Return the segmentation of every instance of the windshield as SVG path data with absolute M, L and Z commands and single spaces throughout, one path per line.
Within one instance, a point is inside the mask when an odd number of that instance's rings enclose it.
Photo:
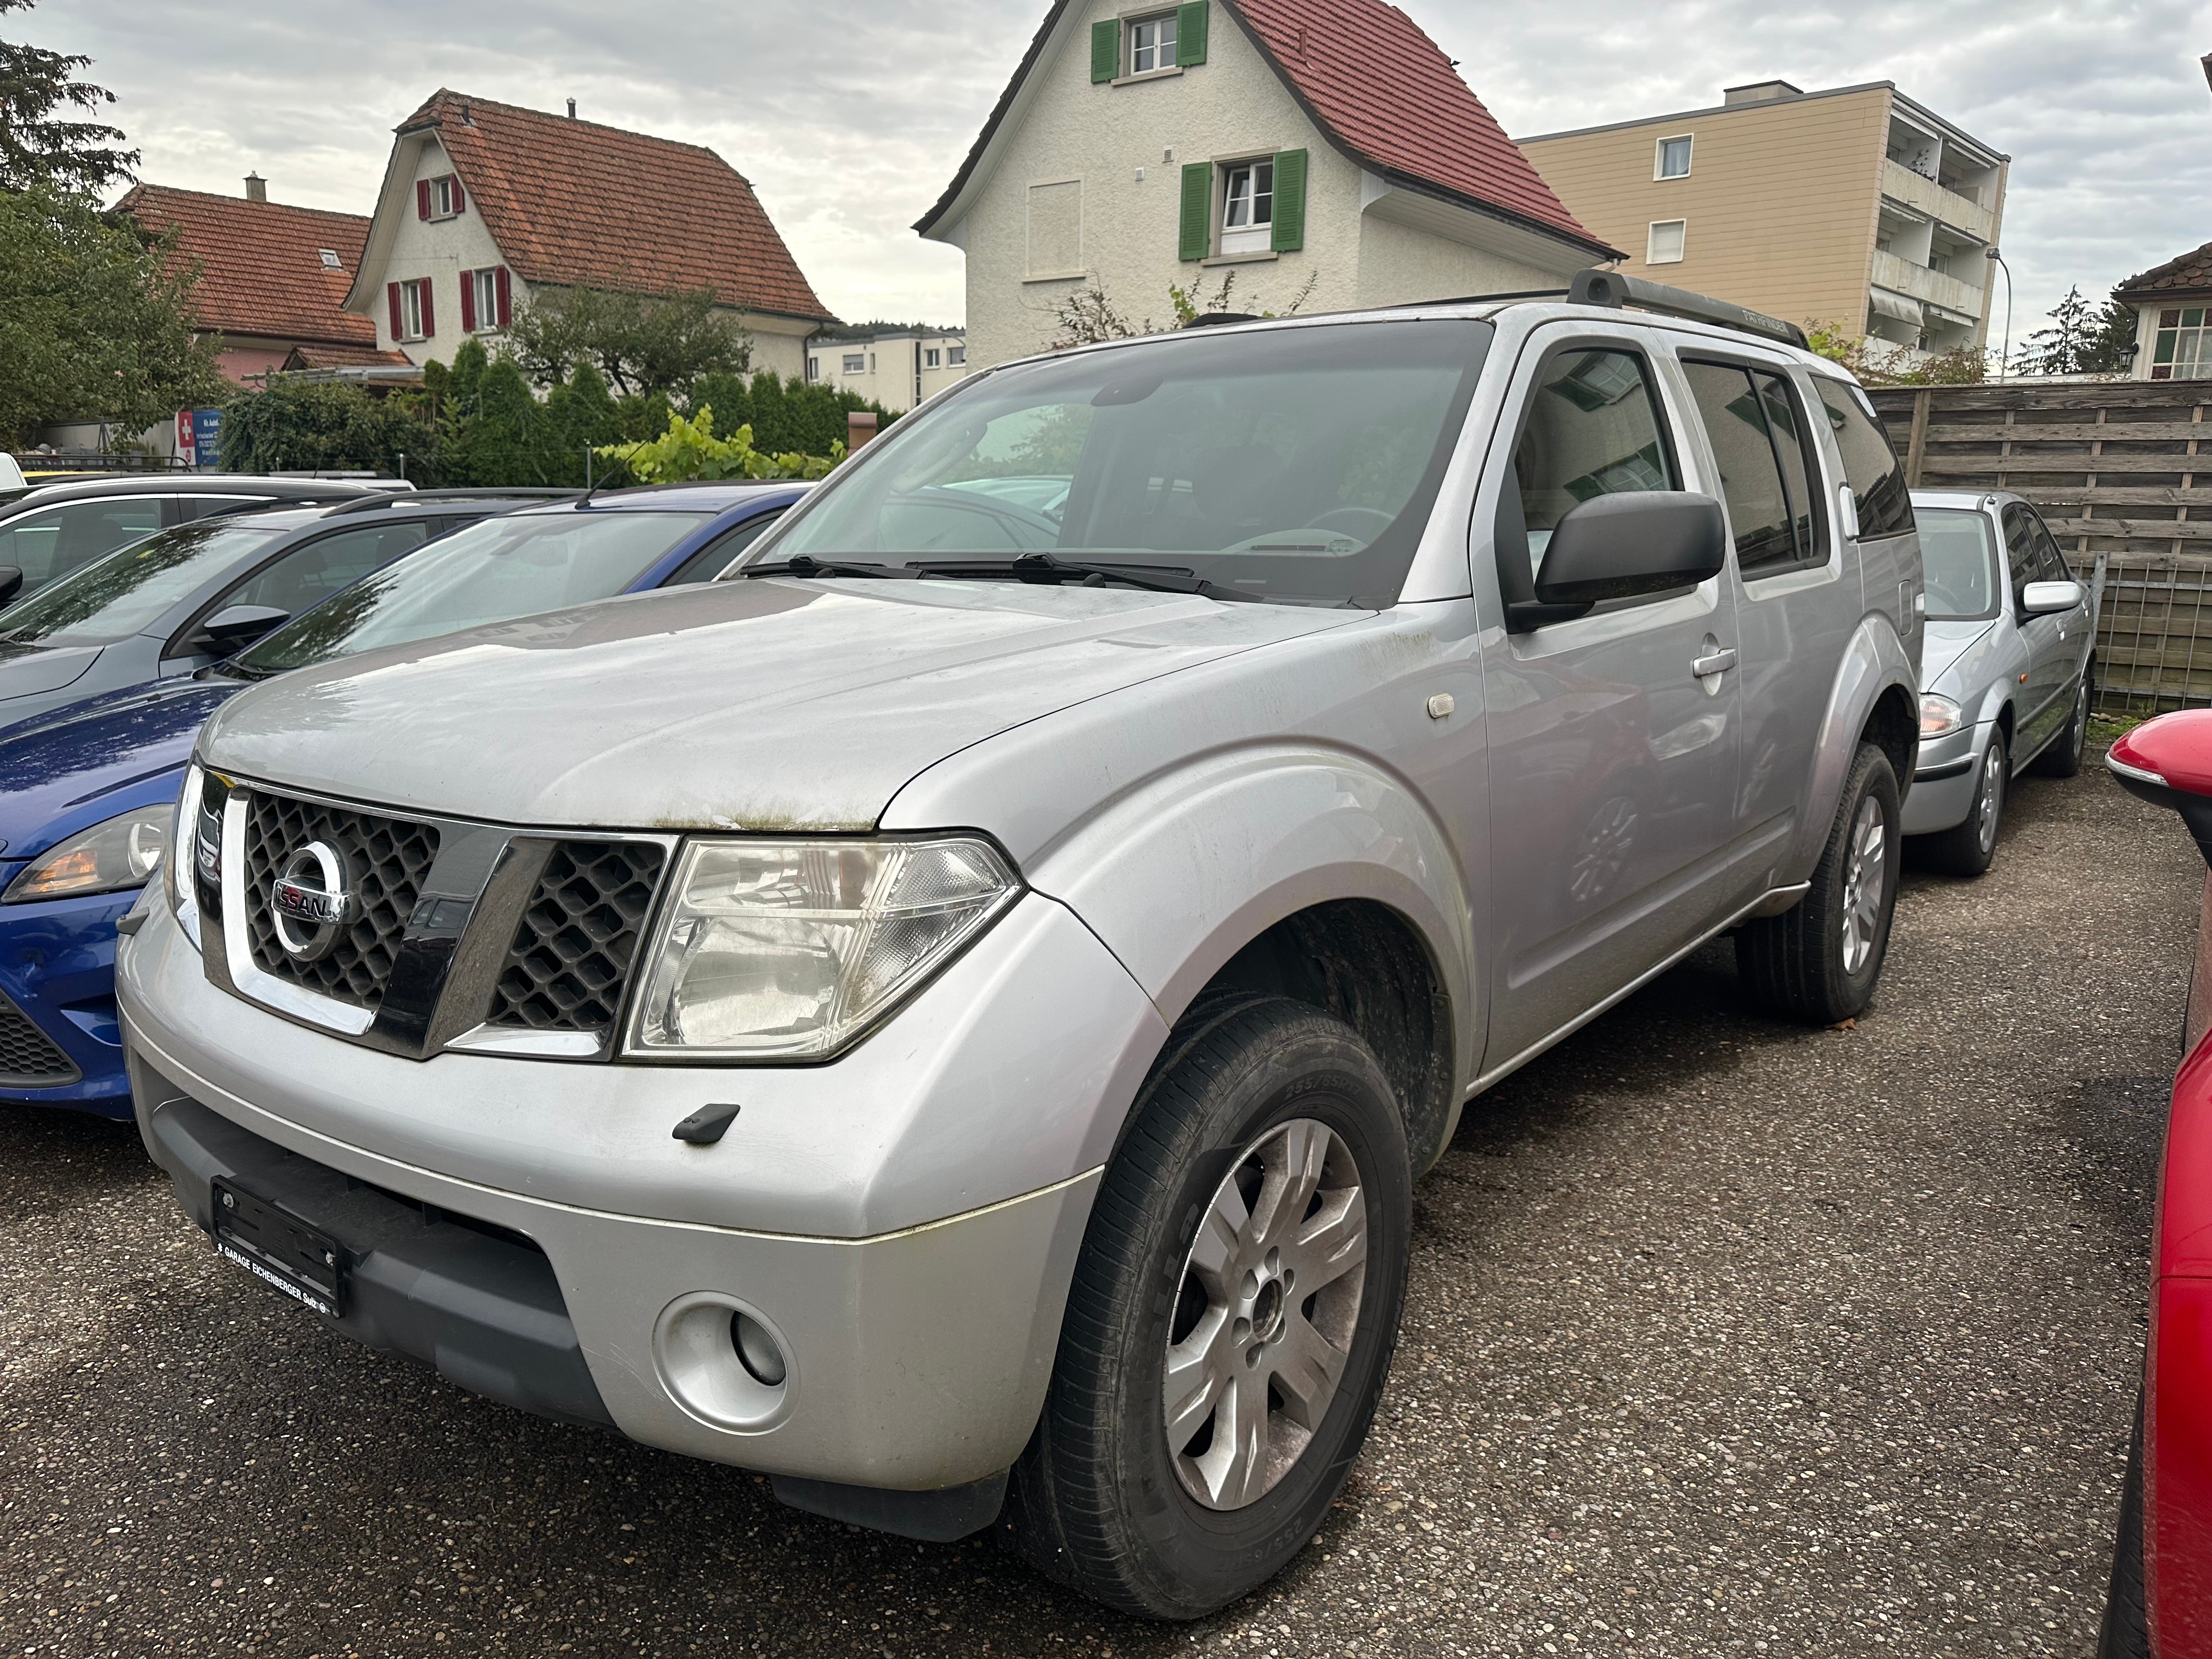
M 1927 621 L 1985 620 L 1996 615 L 1997 585 L 1996 578 L 1994 540 L 1987 515 L 1978 509 L 1916 507 L 1925 581 Z
M 768 556 L 970 564 L 1046 550 L 1069 561 L 1179 570 L 1256 597 L 1388 605 L 1402 584 L 1494 331 L 1486 322 L 1440 319 L 1310 326 L 1252 333 L 1188 334 L 990 373 L 929 410 L 901 422 L 872 444 L 854 471 L 799 509 Z
M 593 600 L 621 592 L 706 518 L 693 513 L 570 509 L 487 520 L 455 532 L 366 579 L 279 629 L 233 660 L 229 667 L 255 678 L 382 646 L 394 645 Z
M 210 520 L 174 528 L 100 558 L 0 614 L 0 644 L 74 646 L 105 645 L 129 637 L 155 623 L 176 604 L 247 556 L 285 533 L 283 529 L 224 520 Z

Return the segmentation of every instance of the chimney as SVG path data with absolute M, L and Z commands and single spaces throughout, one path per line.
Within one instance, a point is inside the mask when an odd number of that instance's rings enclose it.
M 573 120 L 576 118 L 577 111 L 576 101 L 574 98 L 570 98 L 566 100 L 567 109 L 567 118 Z
M 251 202 L 265 203 L 267 199 L 266 181 L 256 173 L 250 173 L 244 180 L 246 199 Z
M 1785 81 L 1776 79 L 1723 88 L 1724 105 L 1729 106 L 1791 99 L 1804 96 L 1802 89 Z

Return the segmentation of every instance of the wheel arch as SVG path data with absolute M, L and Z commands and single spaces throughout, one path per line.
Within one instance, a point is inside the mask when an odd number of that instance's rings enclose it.
M 1864 617 L 1843 649 L 1822 720 L 1804 817 L 1800 824 L 1791 864 L 1799 879 L 1818 862 L 1859 745 L 1869 740 L 1881 746 L 1896 771 L 1901 792 L 1910 787 L 1918 743 L 1918 675 L 1905 645 L 1889 618 L 1877 614 Z

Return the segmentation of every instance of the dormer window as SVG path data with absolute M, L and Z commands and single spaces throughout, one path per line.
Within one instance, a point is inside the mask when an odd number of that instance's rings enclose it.
M 323 268 L 336 270 L 342 268 L 339 256 L 335 250 L 321 249 L 318 252 Z
M 447 220 L 457 216 L 466 208 L 465 194 L 457 175 L 448 174 L 418 180 L 416 184 L 418 217 L 425 221 Z

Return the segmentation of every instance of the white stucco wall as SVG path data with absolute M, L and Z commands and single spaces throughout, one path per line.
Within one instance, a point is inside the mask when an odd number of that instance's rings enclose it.
M 1169 287 L 1197 285 L 1209 301 L 1231 270 L 1237 275 L 1230 307 L 1251 312 L 1285 310 L 1310 278 L 1316 284 L 1300 308 L 1310 313 L 1474 293 L 1554 286 L 1588 259 L 1562 245 L 1548 264 L 1480 247 L 1364 211 L 1363 170 L 1334 147 L 1308 118 L 1225 6 L 1212 8 L 1207 62 L 1175 75 L 1114 86 L 1090 81 L 1090 25 L 1123 15 L 1121 0 L 1090 0 L 1036 70 L 1036 100 L 1009 134 L 964 214 L 936 233 L 966 250 L 969 362 L 977 368 L 1043 349 L 1055 336 L 1055 306 L 1095 283 L 1133 325 L 1174 326 Z M 1304 249 L 1244 264 L 1184 263 L 1178 256 L 1182 167 L 1298 149 L 1310 154 Z M 1077 275 L 1040 279 L 1029 270 L 1031 188 L 1079 182 L 1082 213 Z M 1537 240 L 1516 232 L 1499 242 L 1523 248 Z
M 424 222 L 416 215 L 415 182 L 456 172 L 453 161 L 432 135 L 421 141 L 384 271 L 377 276 L 370 309 L 381 349 L 399 349 L 418 364 L 434 360 L 448 364 L 468 336 L 461 329 L 460 270 L 492 268 L 506 263 L 462 179 L 467 205 L 457 218 Z M 425 341 L 401 342 L 392 336 L 387 284 L 426 277 L 432 283 L 432 319 L 436 331 Z M 510 275 L 511 308 L 519 309 L 526 301 L 526 284 Z

